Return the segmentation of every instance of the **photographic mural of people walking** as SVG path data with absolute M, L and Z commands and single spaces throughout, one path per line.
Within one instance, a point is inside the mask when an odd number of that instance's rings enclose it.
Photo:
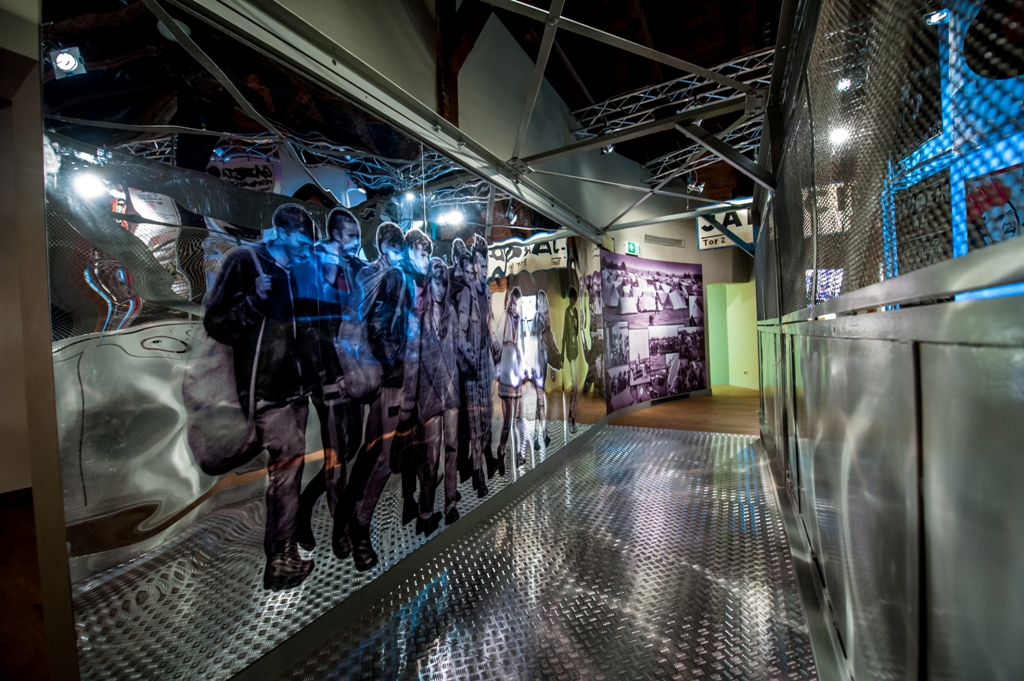
M 435 243 L 424 231 L 384 221 L 374 229 L 375 260 L 363 260 L 361 222 L 344 207 L 331 210 L 319 231 L 309 211 L 296 203 L 278 207 L 262 240 L 226 251 L 205 301 L 204 329 L 190 351 L 183 392 L 188 419 L 188 443 L 202 471 L 218 476 L 245 465 L 266 450 L 267 462 L 264 587 L 274 591 L 299 585 L 314 569 L 314 518 L 319 500 L 326 495 L 333 556 L 367 572 L 380 562 L 371 526 L 380 498 L 393 474 L 401 491 L 401 522 L 425 537 L 459 520 L 460 483 L 469 480 L 479 499 L 489 495 L 491 480 L 526 464 L 526 457 L 550 446 L 548 390 L 561 390 L 566 430 L 576 432 L 581 393 L 604 393 L 609 410 L 642 401 L 705 388 L 703 292 L 699 266 L 653 263 L 572 243 L 543 250 L 540 271 L 530 270 L 529 256 L 503 245 L 500 255 L 518 268 L 511 276 L 493 266 L 486 239 L 478 233 L 452 240 L 447 261 L 434 256 Z M 302 487 L 310 406 L 318 424 L 324 462 Z M 526 396 L 533 400 L 531 433 L 523 407 Z M 443 490 L 443 508 L 435 508 L 437 489 Z

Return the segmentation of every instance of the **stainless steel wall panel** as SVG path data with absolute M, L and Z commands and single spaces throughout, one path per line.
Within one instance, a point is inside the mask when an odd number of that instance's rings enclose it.
M 931 679 L 1024 679 L 1024 455 L 1024 349 L 923 344 L 920 353 L 921 369 L 924 517 L 927 596 L 927 676 Z
M 809 532 L 819 558 L 835 620 L 855 679 L 906 679 L 916 674 L 917 640 L 917 563 L 916 446 L 913 348 L 911 344 L 882 341 L 863 341 L 801 337 L 797 344 L 804 399 L 798 403 L 799 444 L 807 507 L 805 517 L 814 516 Z
M 767 430 L 766 434 L 774 444 L 774 434 L 776 430 L 775 415 L 775 408 L 776 392 L 775 387 L 777 378 L 775 357 L 778 335 L 767 332 L 760 332 L 761 367 L 760 374 L 763 413 Z

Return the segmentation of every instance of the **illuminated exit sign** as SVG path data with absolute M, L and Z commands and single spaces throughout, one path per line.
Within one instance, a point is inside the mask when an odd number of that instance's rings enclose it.
M 626 253 L 632 255 L 640 255 L 640 248 L 639 244 L 631 241 L 626 241 Z

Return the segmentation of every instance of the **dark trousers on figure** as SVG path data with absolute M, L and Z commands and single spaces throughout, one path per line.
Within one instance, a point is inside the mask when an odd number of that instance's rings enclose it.
M 280 404 L 259 404 L 256 411 L 255 424 L 258 437 L 269 455 L 267 488 L 266 493 L 265 551 L 268 557 L 283 551 L 286 543 L 293 539 L 297 526 L 296 520 L 299 502 L 305 449 L 305 434 L 309 407 L 308 398 L 304 397 L 293 402 Z
M 313 397 L 312 401 L 320 423 L 321 438 L 324 450 L 324 466 L 307 484 L 301 495 L 301 502 L 305 512 L 310 513 L 321 495 L 327 493 L 329 510 L 333 518 L 347 524 L 351 509 L 339 515 L 337 509 L 340 503 L 344 508 L 344 498 L 346 490 L 346 463 L 355 456 L 359 449 L 362 438 L 362 405 L 350 400 L 334 400 L 326 402 L 319 397 Z
M 358 482 L 362 484 L 362 495 L 355 504 L 353 523 L 363 530 L 369 527 L 376 505 L 391 474 L 391 450 L 399 420 L 399 414 L 402 401 L 402 389 L 383 387 L 379 397 L 370 405 L 366 428 L 366 450 L 359 458 L 350 483 L 350 487 Z
M 445 508 L 446 513 L 455 508 L 457 496 L 458 409 L 451 408 L 427 420 L 423 425 L 426 446 L 424 454 L 417 468 L 417 478 L 419 482 L 420 490 L 418 509 L 419 517 L 425 521 L 430 519 L 434 512 L 434 503 L 438 480 L 438 471 L 443 449 L 444 455 Z

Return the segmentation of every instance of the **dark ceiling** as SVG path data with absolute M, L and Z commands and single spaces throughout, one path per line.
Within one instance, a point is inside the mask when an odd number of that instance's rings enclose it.
M 568 0 L 563 11 L 565 17 L 704 67 L 712 67 L 775 44 L 781 0 L 720 0 L 714 2 L 687 0 L 667 2 L 663 0 Z M 684 74 L 679 70 L 617 49 L 567 31 L 558 31 L 546 72 L 547 79 L 571 109 L 575 110 L 616 95 L 673 79 Z M 722 162 L 698 172 L 698 177 L 710 198 L 725 199 L 751 194 L 752 183 Z M 641 164 L 687 145 L 678 133 L 662 133 L 618 145 L 615 151 Z M 541 22 L 497 8 L 494 12 L 531 59 L 536 60 L 543 30 Z M 547 10 L 550 6 L 550 0 L 526 0 L 533 5 Z M 672 115 L 675 110 L 665 110 L 664 115 Z

